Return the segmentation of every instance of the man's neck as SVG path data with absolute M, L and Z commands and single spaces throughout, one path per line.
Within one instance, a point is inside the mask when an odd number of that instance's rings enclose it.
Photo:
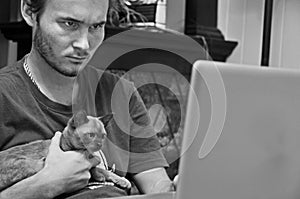
M 29 69 L 32 74 L 33 78 L 43 94 L 47 96 L 52 101 L 67 105 L 71 105 L 72 99 L 73 88 L 76 77 L 68 77 L 61 74 L 54 69 L 36 52 L 31 51 L 31 52 L 27 58 L 27 62 Z

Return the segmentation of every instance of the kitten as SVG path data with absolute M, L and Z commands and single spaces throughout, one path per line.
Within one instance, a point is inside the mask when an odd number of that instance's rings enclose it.
M 37 140 L 39 141 L 34 141 L 27 144 L 19 145 L 0 152 L 0 191 L 1 191 L 18 182 L 35 174 L 43 168 L 45 159 L 48 153 L 48 150 L 51 140 Z M 112 118 L 112 113 L 99 118 L 89 116 L 88 117 L 84 111 L 79 111 L 78 113 L 74 114 L 63 131 L 60 142 L 60 146 L 63 151 L 74 150 L 86 150 L 87 155 L 91 155 L 95 152 L 101 150 L 102 146 L 102 142 L 106 134 L 99 132 L 102 124 L 106 127 Z M 126 179 L 117 175 L 110 171 L 95 166 L 91 171 L 92 178 L 96 181 L 104 182 L 105 181 L 110 181 L 123 188 L 129 189 L 131 185 L 130 182 Z

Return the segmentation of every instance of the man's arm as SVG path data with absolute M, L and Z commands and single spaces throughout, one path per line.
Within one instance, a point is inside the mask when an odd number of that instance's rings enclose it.
M 174 191 L 174 187 L 173 183 L 168 176 L 165 169 L 163 168 L 154 168 L 156 169 L 151 169 L 137 174 L 133 176 L 133 179 L 140 192 L 145 194 L 165 192 Z
M 49 199 L 53 198 L 54 192 L 52 195 L 53 189 L 52 191 L 47 181 L 48 177 L 43 175 L 42 171 L 17 183 L 1 192 L 0 195 L 0 199 L 13 199 L 11 198 L 18 199 L 24 199 L 28 198 L 33 199 Z
M 96 166 L 99 162 L 99 160 L 95 158 L 87 159 L 86 155 L 82 152 L 70 151 L 65 152 L 61 150 L 59 146 L 61 134 L 60 132 L 57 132 L 53 138 L 50 145 L 48 154 L 45 161 L 45 165 L 43 169 L 34 175 L 17 183 L 10 187 L 4 190 L 0 194 L 0 199 L 22 199 L 49 199 L 66 192 L 71 192 L 77 190 L 86 186 L 90 178 L 90 173 L 89 171 L 91 167 Z

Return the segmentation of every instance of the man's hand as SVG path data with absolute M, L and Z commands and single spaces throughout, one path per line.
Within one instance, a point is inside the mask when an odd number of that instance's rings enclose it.
M 164 168 L 156 168 L 154 169 L 148 170 L 137 174 L 133 176 L 134 181 L 138 188 L 141 193 L 149 194 L 150 193 L 156 193 L 174 191 L 174 187 L 173 183 L 168 176 Z
M 49 184 L 53 184 L 53 192 L 54 196 L 64 193 L 69 192 L 75 191 L 85 187 L 87 185 L 91 175 L 89 170 L 99 164 L 100 160 L 96 157 L 89 157 L 86 152 L 82 151 L 62 151 L 59 146 L 61 133 L 57 131 L 53 138 L 49 147 L 49 151 L 45 161 L 45 167 L 40 171 L 40 175 L 48 179 Z
M 53 138 L 50 145 L 48 154 L 45 161 L 45 165 L 43 169 L 34 175 L 23 180 L 4 190 L 0 194 L 0 199 L 51 199 L 63 193 L 71 192 L 82 188 L 86 186 L 90 178 L 90 174 L 89 170 L 93 167 L 99 164 L 100 160 L 94 157 L 91 158 L 87 157 L 86 152 L 80 151 L 69 151 L 65 152 L 61 150 L 59 145 L 60 143 L 61 133 L 57 132 Z

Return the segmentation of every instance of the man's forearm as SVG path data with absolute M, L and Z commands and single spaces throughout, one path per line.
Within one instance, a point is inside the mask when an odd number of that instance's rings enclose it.
M 0 199 L 50 199 L 54 197 L 55 196 L 53 193 L 54 189 L 52 191 L 48 184 L 46 184 L 42 177 L 40 173 L 38 173 L 34 175 L 17 183 L 10 187 L 4 190 L 0 193 Z

